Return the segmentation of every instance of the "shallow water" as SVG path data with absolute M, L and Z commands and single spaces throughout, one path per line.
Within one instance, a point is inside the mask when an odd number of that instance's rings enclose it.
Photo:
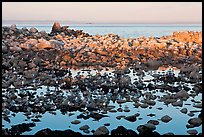
M 63 114 L 58 110 L 56 111 L 56 115 L 47 112 L 43 114 L 40 122 L 36 122 L 36 126 L 32 128 L 32 130 L 28 132 L 24 132 L 23 135 L 33 135 L 38 131 L 42 129 L 49 128 L 53 130 L 65 130 L 70 129 L 74 131 L 80 132 L 85 135 L 92 135 L 91 131 L 89 134 L 85 133 L 78 129 L 82 126 L 87 124 L 91 128 L 88 130 L 95 130 L 99 127 L 104 125 L 106 123 L 110 123 L 110 126 L 106 126 L 110 131 L 116 128 L 121 125 L 128 129 L 131 129 L 137 132 L 136 129 L 139 125 L 147 123 L 147 121 L 152 120 L 159 120 L 160 124 L 156 126 L 156 131 L 162 134 L 169 132 L 171 132 L 177 135 L 188 135 L 186 125 L 191 117 L 186 114 L 181 113 L 180 110 L 185 107 L 188 111 L 201 110 L 198 108 L 193 107 L 193 102 L 191 102 L 191 98 L 192 99 L 200 101 L 202 100 L 202 94 L 199 93 L 196 97 L 189 97 L 187 101 L 184 101 L 183 107 L 176 107 L 171 105 L 164 105 L 164 103 L 158 101 L 158 97 L 156 100 L 156 105 L 152 106 L 152 108 L 134 108 L 133 103 L 135 102 L 128 102 L 121 104 L 123 109 L 127 106 L 130 110 L 130 112 L 119 112 L 113 113 L 109 112 L 104 115 L 108 115 L 110 117 L 105 117 L 96 122 L 92 117 L 86 120 L 82 119 L 77 119 L 81 121 L 81 123 L 76 125 L 72 124 L 71 125 L 71 121 L 76 120 L 78 115 L 82 113 L 78 111 L 70 112 Z M 9 128 L 13 125 L 24 123 L 28 123 L 32 122 L 31 119 L 25 122 L 26 117 L 21 113 L 17 113 L 15 117 L 10 115 L 11 124 L 2 119 L 2 125 L 4 125 L 4 128 Z M 143 81 L 150 80 L 154 78 L 149 74 L 167 73 L 170 69 L 177 77 L 180 70 L 175 70 L 168 68 L 167 70 L 163 71 L 156 70 L 158 71 L 145 72 L 145 77 L 143 77 Z M 122 118 L 119 120 L 115 117 L 121 115 L 129 116 L 134 114 L 139 113 L 140 115 L 135 122 L 130 122 Z M 172 119 L 169 123 L 165 123 L 158 119 L 165 115 L 169 115 Z M 37 89 L 39 90 L 31 92 L 37 92 L 39 96 L 41 92 L 45 93 L 48 92 L 46 87 L 42 85 L 42 89 Z M 160 92 L 160 90 L 156 90 L 156 93 L 152 94 L 161 97 L 169 92 Z M 107 70 L 103 69 L 100 73 L 102 74 L 107 73 L 113 76 L 112 70 Z M 137 75 L 134 76 L 132 70 L 129 76 L 131 77 L 132 83 L 135 79 L 139 79 Z M 115 106 L 115 111 L 120 105 L 111 101 L 110 101 L 109 105 Z M 77 75 L 77 73 L 83 71 L 80 69 L 78 70 L 72 70 L 73 77 Z M 190 129 L 197 129 L 198 133 L 202 132 L 202 124 L 201 126 Z M 93 70 L 89 72 L 93 76 L 97 71 Z M 83 75 L 87 76 L 89 71 L 84 71 Z M 156 115 L 152 117 L 146 115 L 151 113 Z M 64 90 L 65 96 L 71 95 Z M 52 92 L 55 88 L 53 87 L 48 88 Z M 198 117 L 198 111 L 193 117 Z M 162 110 L 158 110 L 159 106 L 163 108 Z M 143 97 L 140 97 L 139 100 L 143 100 Z M 73 113 L 73 115 L 69 116 L 70 113 Z M 138 118 L 143 118 L 139 121 Z M 141 92 L 146 92 L 149 90 L 143 91 Z M 189 85 L 190 89 L 191 87 L 190 83 Z M 100 97 L 102 95 L 96 95 Z M 173 84 L 178 84 L 177 82 Z M 191 105 L 184 105 L 189 104 Z M 109 95 L 104 95 L 107 96 Z

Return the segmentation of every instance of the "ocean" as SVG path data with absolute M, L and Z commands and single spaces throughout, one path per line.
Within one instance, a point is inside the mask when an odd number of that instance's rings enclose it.
M 113 33 L 125 38 L 137 38 L 142 36 L 149 37 L 151 36 L 158 37 L 169 35 L 171 35 L 176 31 L 202 31 L 202 24 L 61 24 L 61 26 L 69 26 L 70 29 L 79 30 L 83 30 L 83 31 L 92 35 L 97 35 L 95 34 L 104 35 L 111 33 Z M 34 27 L 41 31 L 43 30 L 49 33 L 50 31 L 51 33 L 52 25 L 53 24 L 39 24 L 35 23 L 37 24 L 17 24 L 17 27 L 20 28 L 25 27 L 29 29 L 29 28 Z M 9 26 L 12 24 L 3 24 L 5 27 L 5 25 Z

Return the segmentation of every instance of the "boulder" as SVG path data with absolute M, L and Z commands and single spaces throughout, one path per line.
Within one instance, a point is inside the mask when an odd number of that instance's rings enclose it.
M 94 135 L 108 135 L 109 134 L 109 130 L 104 126 L 102 126 L 97 129 L 96 130 L 93 134 Z
M 36 46 L 34 45 L 38 44 L 38 40 L 34 39 L 29 39 L 24 43 L 27 45 Z
M 39 131 L 36 133 L 34 134 L 38 136 L 38 135 L 42 136 L 40 135 L 44 135 L 59 136 L 74 135 L 74 136 L 83 135 L 81 133 L 77 132 L 75 132 L 69 129 L 69 130 L 62 131 L 60 130 L 52 130 L 48 128 L 44 129 L 43 129 Z
M 51 42 L 49 42 L 44 39 L 39 39 L 38 41 L 40 42 L 37 44 L 36 45 L 37 48 L 40 49 L 53 49 L 52 45 L 49 43 Z
M 197 103 L 199 104 L 194 104 L 193 107 L 200 108 L 202 108 L 202 103 Z
M 188 98 L 189 96 L 189 95 L 185 90 L 181 90 L 175 94 L 175 97 L 180 98 Z
M 154 128 L 152 127 L 150 128 L 144 125 L 139 125 L 137 128 L 137 129 L 139 133 L 139 135 L 149 136 L 156 135 L 161 135 L 159 133 L 155 131 L 153 132 L 151 128 Z M 152 123 L 151 127 L 153 125 Z M 150 126 L 150 125 L 149 124 L 149 126 Z
M 38 31 L 36 28 L 32 27 L 31 29 L 30 27 L 30 32 L 33 33 L 39 32 Z
M 52 27 L 52 31 L 50 32 L 54 33 L 59 32 L 61 31 L 61 27 L 59 23 L 58 22 L 54 22 L 53 26 Z
M 87 125 L 83 125 L 85 126 L 82 126 L 78 129 L 83 130 L 88 130 L 90 127 Z
M 159 121 L 155 120 L 150 120 L 146 123 L 152 123 L 150 124 L 158 125 L 159 123 Z
M 63 48 L 65 44 L 61 41 L 56 40 L 52 39 L 48 41 L 50 42 L 49 43 L 55 48 Z
M 74 124 L 77 124 L 82 123 L 78 120 L 75 120 L 70 123 Z
M 166 115 L 161 118 L 162 122 L 168 123 L 168 122 L 172 120 L 172 118 L 170 116 Z
M 199 118 L 192 118 L 188 120 L 188 123 L 194 125 L 192 126 L 197 127 L 201 125 L 202 124 L 202 120 Z
M 199 132 L 198 131 L 194 129 L 195 130 L 188 130 L 187 133 L 191 135 L 195 135 Z
M 152 130 L 152 131 L 156 129 L 156 126 L 154 124 L 150 123 L 147 123 L 143 125 L 145 126 Z
M 12 24 L 10 27 L 11 30 L 15 31 L 17 27 L 16 26 L 15 24 Z
M 129 129 L 127 129 L 122 126 L 118 126 L 117 128 L 112 130 L 111 133 L 111 135 L 136 135 L 138 134 L 134 131 Z
M 187 108 L 184 108 L 179 111 L 185 114 L 188 112 Z
M 135 122 L 137 119 L 136 120 L 136 115 L 131 115 L 133 116 L 129 116 L 125 117 L 126 120 L 131 122 Z

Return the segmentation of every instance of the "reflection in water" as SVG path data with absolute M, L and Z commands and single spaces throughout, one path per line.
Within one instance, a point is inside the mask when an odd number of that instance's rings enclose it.
M 55 87 L 49 87 L 43 86 L 36 90 L 4 90 L 2 98 L 3 100 L 2 106 L 4 107 L 2 114 L 2 124 L 3 128 L 13 129 L 11 125 L 17 125 L 23 123 L 34 123 L 36 124 L 26 131 L 22 131 L 22 135 L 28 135 L 33 134 L 42 129 L 49 128 L 55 130 L 65 130 L 70 129 L 77 132 L 80 132 L 85 135 L 91 135 L 94 133 L 88 132 L 85 133 L 79 129 L 82 125 L 87 125 L 91 128 L 89 130 L 95 130 L 99 127 L 107 123 L 111 125 L 106 127 L 110 130 L 115 129 L 120 125 L 122 125 L 128 129 L 136 130 L 137 126 L 147 123 L 150 120 L 158 120 L 160 124 L 156 126 L 156 131 L 162 134 L 171 132 L 177 135 L 183 134 L 187 134 L 187 130 L 186 126 L 190 117 L 189 115 L 179 112 L 183 108 L 187 108 L 188 112 L 195 111 L 193 118 L 199 116 L 200 108 L 193 107 L 192 99 L 198 101 L 202 100 L 202 94 L 200 93 L 183 100 L 182 106 L 173 106 L 172 103 L 165 103 L 161 99 L 165 96 L 169 96 L 173 94 L 170 89 L 164 90 L 160 88 L 165 85 L 170 88 L 177 87 L 177 89 L 182 89 L 187 86 L 189 88 L 188 93 L 190 94 L 194 94 L 193 89 L 193 84 L 189 83 L 181 84 L 181 81 L 176 80 L 179 76 L 179 70 L 171 67 L 165 68 L 160 67 L 158 70 L 145 72 L 143 76 L 136 73 L 131 69 L 129 74 L 119 74 L 110 68 L 101 70 L 86 68 L 75 70 L 71 70 L 72 78 L 77 80 L 75 84 L 69 89 L 62 89 Z M 131 122 L 123 118 L 117 119 L 118 116 L 130 116 L 135 114 L 140 113 L 135 122 Z M 173 119 L 168 123 L 161 122 L 161 119 L 164 115 L 168 115 Z M 70 123 L 76 119 L 80 120 L 80 124 L 72 124 Z M 201 132 L 202 125 L 198 127 L 193 127 L 199 132 Z M 157 103 L 152 105 L 146 101 L 151 101 Z M 136 107 L 135 103 L 139 103 L 141 106 Z M 169 82 L 168 79 L 175 80 L 174 82 Z M 6 107 L 8 102 L 10 103 L 10 107 Z M 147 104 L 147 107 L 141 107 L 142 105 Z

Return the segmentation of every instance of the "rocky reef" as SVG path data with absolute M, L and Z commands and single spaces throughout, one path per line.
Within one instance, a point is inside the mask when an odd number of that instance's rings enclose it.
M 83 114 L 78 115 L 76 119 L 90 119 L 99 120 L 105 117 L 110 117 L 106 113 L 127 112 L 131 111 L 128 107 L 122 108 L 122 104 L 132 101 L 135 108 L 150 108 L 156 104 L 156 100 L 162 102 L 166 105 L 171 105 L 175 107 L 182 107 L 185 101 L 190 98 L 202 93 L 202 32 L 184 31 L 186 32 L 174 32 L 171 36 L 155 37 L 124 38 L 116 34 L 98 35 L 91 35 L 80 30 L 75 30 L 71 29 L 67 26 L 62 26 L 57 22 L 55 22 L 50 33 L 43 31 L 39 31 L 35 28 L 25 28 L 19 29 L 15 25 L 2 27 L 2 119 L 10 123 L 9 115 L 12 111 L 14 113 L 23 112 L 28 119 L 32 118 L 33 123 L 15 125 L 10 129 L 2 127 L 2 135 L 19 135 L 24 132 L 32 130 L 30 127 L 34 127 L 36 122 L 40 122 L 40 117 L 46 112 L 54 112 L 59 109 L 62 113 L 68 112 L 79 111 Z M 93 135 L 160 135 L 155 130 L 160 121 L 152 120 L 144 124 L 137 127 L 138 133 L 130 129 L 119 126 L 111 131 L 106 128 L 106 126 L 102 126 L 93 131 Z M 153 82 L 145 83 L 143 78 L 146 72 L 161 69 L 166 66 L 171 66 L 180 70 L 179 75 L 176 76 L 170 72 L 159 74 L 152 74 Z M 190 118 L 186 125 L 187 129 L 202 126 L 202 101 L 190 100 L 194 103 L 193 107 L 200 109 L 198 117 Z M 81 135 L 81 133 L 70 130 L 53 130 L 46 128 L 37 132 L 36 135 Z M 138 120 L 139 113 L 127 116 L 117 116 L 117 120 L 124 119 L 130 122 L 134 122 Z M 83 69 L 86 66 L 88 75 L 78 74 L 74 77 L 71 70 Z M 166 123 L 171 122 L 172 118 L 167 115 L 163 115 L 160 122 Z M 42 86 L 48 87 L 48 92 L 39 95 L 35 91 L 42 88 Z M 195 112 L 190 112 L 185 108 L 181 108 L 181 113 L 193 117 Z M 103 68 L 113 70 L 113 75 L 99 73 Z M 156 90 L 163 92 L 168 92 L 168 94 L 161 97 L 155 96 Z M 133 81 L 129 75 L 131 71 L 140 78 Z M 88 124 L 79 128 L 87 133 L 90 133 Z M 110 100 L 119 104 L 119 108 L 109 105 Z M 193 134 L 198 134 L 198 131 L 190 130 L 186 133 Z M 90 74 L 90 69 L 98 71 L 95 75 Z M 70 123 L 78 125 L 80 120 L 75 120 Z M 186 83 L 191 84 L 192 88 L 190 88 L 185 84 L 180 83 Z M 54 91 L 50 91 L 49 87 L 55 87 Z M 176 81 L 181 85 L 175 86 Z M 151 113 L 147 116 L 156 116 Z M 165 133 L 169 135 L 174 133 Z M 93 97 L 96 95 L 101 97 Z

